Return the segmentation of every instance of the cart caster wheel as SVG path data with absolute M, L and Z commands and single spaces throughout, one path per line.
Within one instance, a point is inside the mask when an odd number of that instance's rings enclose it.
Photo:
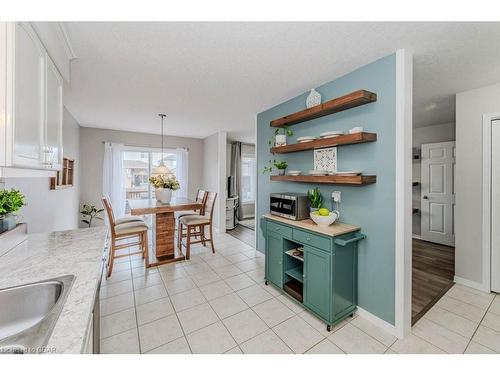
M 267 286 L 268 285 L 268 281 L 266 279 L 265 281 L 265 285 Z
M 327 325 L 327 327 L 326 327 L 328 332 L 331 332 L 331 328 L 332 330 L 331 325 Z
M 352 312 L 349 316 L 352 318 L 354 315 Z

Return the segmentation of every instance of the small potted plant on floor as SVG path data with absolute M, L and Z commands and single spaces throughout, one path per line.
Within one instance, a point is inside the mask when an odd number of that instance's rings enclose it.
M 278 175 L 282 176 L 285 175 L 285 171 L 288 166 L 287 162 L 283 161 L 269 160 L 269 166 L 264 166 L 263 173 L 267 172 L 271 173 L 273 169 L 273 165 L 278 171 Z
M 310 204 L 310 212 L 313 212 L 319 210 L 322 206 L 323 202 L 323 198 L 321 193 L 318 187 L 315 188 L 307 192 L 307 196 L 309 200 Z
M 24 200 L 24 196 L 18 190 L 13 189 L 9 190 L 0 190 L 0 233 L 11 230 L 16 227 L 16 222 L 14 213 L 21 209 L 25 204 Z
M 173 191 L 180 189 L 180 182 L 176 179 L 174 175 L 158 175 L 156 176 L 152 176 L 149 180 L 151 184 L 155 187 L 155 196 L 157 200 L 161 202 L 166 204 L 170 203 Z

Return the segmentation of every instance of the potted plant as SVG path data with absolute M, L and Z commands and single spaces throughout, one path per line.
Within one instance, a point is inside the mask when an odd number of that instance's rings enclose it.
M 88 204 L 84 204 L 81 211 L 79 212 L 81 213 L 83 217 L 82 222 L 88 225 L 89 229 L 91 227 L 93 219 L 97 219 L 102 220 L 102 219 L 99 215 L 100 213 L 104 211 L 104 209 L 97 209 L 94 205 Z
M 152 176 L 149 180 L 151 184 L 155 187 L 155 194 L 157 201 L 169 204 L 172 196 L 172 191 L 176 191 L 176 190 L 180 189 L 180 182 L 176 179 L 174 175 L 158 175 L 156 176 Z
M 307 196 L 309 200 L 310 204 L 310 211 L 313 212 L 318 210 L 322 207 L 323 199 L 322 195 L 318 187 L 315 188 L 307 192 Z
M 288 166 L 287 162 L 285 161 L 283 161 L 269 160 L 269 166 L 264 166 L 263 173 L 270 172 L 268 173 L 272 172 L 273 168 L 273 165 L 278 171 L 278 175 L 285 175 L 285 171 Z
M 12 189 L 10 190 L 0 190 L 0 233 L 13 229 L 16 225 L 16 222 L 14 214 L 16 212 L 25 205 L 24 196 L 18 190 Z
M 287 128 L 289 127 L 285 126 L 281 128 L 277 128 L 275 131 L 275 135 L 274 139 L 270 139 L 269 142 L 269 146 L 273 147 L 274 146 L 278 147 L 280 146 L 284 146 L 287 144 L 286 139 L 287 141 L 287 136 L 293 136 L 293 131 Z

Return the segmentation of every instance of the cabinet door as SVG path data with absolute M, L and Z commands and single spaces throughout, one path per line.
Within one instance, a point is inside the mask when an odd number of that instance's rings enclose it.
M 45 118 L 44 113 L 45 104 L 44 100 L 45 54 L 41 45 L 36 35 L 29 25 L 24 23 L 16 23 L 15 38 L 14 112 L 13 165 L 18 166 L 23 166 L 39 168 L 43 167 L 42 162 L 42 145 L 44 141 L 43 131 Z
M 330 320 L 331 312 L 332 284 L 331 254 L 310 246 L 304 246 L 304 305 L 328 321 Z
M 46 117 L 45 134 L 46 138 L 44 151 L 46 156 L 45 161 L 51 169 L 62 169 L 62 164 L 63 153 L 62 146 L 62 132 L 63 110 L 63 82 L 61 77 L 55 66 L 51 60 L 47 57 L 46 82 Z
M 267 231 L 266 250 L 266 279 L 270 281 L 278 287 L 282 288 L 283 284 L 283 237 L 273 232 Z

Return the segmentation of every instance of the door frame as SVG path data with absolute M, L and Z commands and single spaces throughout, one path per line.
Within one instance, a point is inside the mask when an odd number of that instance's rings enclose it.
M 492 121 L 496 120 L 500 120 L 500 113 L 490 113 L 488 114 L 483 114 L 482 143 L 483 149 L 482 172 L 483 177 L 482 184 L 482 219 L 483 223 L 482 228 L 482 272 L 483 278 L 481 286 L 482 290 L 489 293 L 491 290 L 491 176 L 491 168 L 492 146 L 491 137 L 492 125 Z

